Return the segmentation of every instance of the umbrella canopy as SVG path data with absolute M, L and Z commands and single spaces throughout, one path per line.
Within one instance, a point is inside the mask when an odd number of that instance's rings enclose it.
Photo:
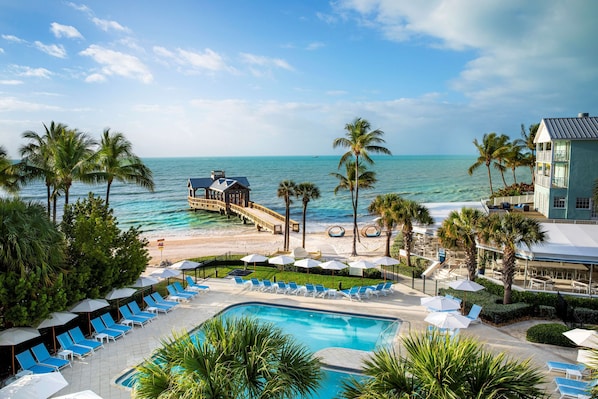
M 48 398 L 68 385 L 68 383 L 64 378 L 60 372 L 51 372 L 53 373 L 35 374 L 27 375 L 20 378 L 0 390 L 0 398 L 23 399 L 46 399 Z
M 295 258 L 291 256 L 285 255 L 280 255 L 268 259 L 268 263 L 272 264 L 281 265 L 293 264 L 295 262 Z
M 598 349 L 598 335 L 595 330 L 591 330 L 576 328 L 577 329 L 570 330 L 563 333 L 564 335 L 577 345 L 583 347 L 595 349 Z
M 0 346 L 12 346 L 12 370 L 14 375 L 16 373 L 15 366 L 15 361 L 14 346 L 38 337 L 40 336 L 40 333 L 36 330 L 32 328 L 20 327 L 13 327 L 0 332 Z
M 434 296 L 436 297 L 420 298 L 421 305 L 425 306 L 434 310 L 438 312 L 444 312 L 458 310 L 462 307 L 458 301 L 442 296 Z
M 187 260 L 183 260 L 175 263 L 169 266 L 169 268 L 177 270 L 190 270 L 198 268 L 201 264 L 201 263 L 196 262 Z
M 433 312 L 428 315 L 424 320 L 429 323 L 439 328 L 450 329 L 450 330 L 455 329 L 466 328 L 470 325 L 471 320 L 466 317 L 456 313 L 448 312 Z
M 481 290 L 485 288 L 485 287 L 473 281 L 469 280 L 456 280 L 454 281 L 453 281 L 448 284 L 450 288 L 452 288 L 456 290 L 472 292 L 476 292 Z
M 251 254 L 241 258 L 241 261 L 248 263 L 264 262 L 264 261 L 268 260 L 268 258 L 262 255 L 258 254 Z
M 105 297 L 105 299 L 110 300 L 116 300 L 120 299 L 127 298 L 133 295 L 137 290 L 136 290 L 132 288 L 117 288 L 119 289 L 114 289 L 109 292 Z
M 376 264 L 372 262 L 365 260 L 357 260 L 359 261 L 350 262 L 349 265 L 350 267 L 360 269 L 366 269 L 375 268 Z
M 86 299 L 81 301 L 75 305 L 69 310 L 72 312 L 83 313 L 87 313 L 88 317 L 88 333 L 91 335 L 92 332 L 90 318 L 91 320 L 91 312 L 104 308 L 109 306 L 109 304 L 106 300 L 102 299 Z
M 318 261 L 310 258 L 306 258 L 294 262 L 294 265 L 298 267 L 305 268 L 307 269 L 307 273 L 309 274 L 309 269 L 311 268 L 320 266 L 321 262 Z
M 54 352 L 56 352 L 55 327 L 64 325 L 70 321 L 78 317 L 78 315 L 73 313 L 67 312 L 54 312 L 49 315 L 49 317 L 41 322 L 37 327 L 38 330 L 44 328 L 52 328 L 53 344 L 54 348 Z
M 331 270 L 334 275 L 334 271 L 342 270 L 348 267 L 348 265 L 339 261 L 335 260 L 331 260 L 333 261 L 328 261 L 320 264 L 319 266 L 323 269 Z
M 160 278 L 166 278 L 175 277 L 181 274 L 181 270 L 176 270 L 165 268 L 164 269 L 151 273 L 150 276 Z
M 400 261 L 391 257 L 385 256 L 374 260 L 375 265 L 389 266 L 396 265 L 400 264 Z
M 102 399 L 102 397 L 101 397 L 94 392 L 90 390 L 84 390 L 86 391 L 81 391 L 74 393 L 61 396 L 54 397 L 54 399 Z
M 136 281 L 131 287 L 138 288 L 142 288 L 151 286 L 158 283 L 158 280 L 152 277 L 140 276 Z

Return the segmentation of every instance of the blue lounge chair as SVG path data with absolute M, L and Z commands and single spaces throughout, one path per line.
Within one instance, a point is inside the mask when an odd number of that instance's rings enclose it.
M 172 286 L 173 285 L 177 293 L 182 293 L 190 295 L 193 297 L 197 296 L 200 293 L 197 291 L 193 291 L 185 289 L 183 287 L 180 282 L 176 281 L 178 282 L 173 282 Z
M 260 281 L 256 278 L 251 278 L 250 280 L 251 284 L 250 286 L 251 290 L 261 290 L 263 287 L 263 285 L 261 281 Z
M 557 386 L 557 389 L 561 396 L 558 398 L 563 399 L 580 399 L 585 398 L 590 399 L 591 396 L 590 389 L 580 389 L 572 387 L 566 386 Z
M 177 306 L 178 304 L 178 302 L 172 301 L 167 300 L 163 298 L 159 292 L 155 292 L 149 295 L 154 299 L 154 301 L 158 304 L 169 305 L 173 306 Z
M 274 284 L 269 280 L 268 279 L 264 279 L 262 282 L 262 291 L 267 292 L 274 292 L 276 288 Z
M 328 288 L 326 288 L 322 285 L 321 284 L 317 284 L 314 286 L 315 290 L 314 297 L 322 297 L 326 296 L 327 292 L 328 292 Z
M 105 325 L 107 329 L 111 330 L 120 331 L 124 333 L 125 334 L 131 331 L 132 327 L 127 325 L 116 323 L 109 312 L 102 314 L 100 317 L 102 321 Z
M 59 343 L 62 351 L 68 351 L 72 352 L 74 356 L 76 356 L 80 359 L 87 355 L 95 353 L 94 352 L 93 348 L 76 344 L 74 342 L 67 332 L 55 336 Z
M 173 285 L 172 284 L 166 287 L 169 294 L 167 298 L 168 300 L 172 300 L 178 302 L 186 302 L 192 299 L 193 295 L 190 295 L 182 293 L 177 292 Z
M 71 362 L 68 360 L 62 358 L 51 356 L 44 344 L 41 343 L 31 348 L 31 350 L 36 359 L 38 363 L 61 369 L 68 365 L 68 366 L 72 367 Z
M 143 328 L 145 324 L 151 321 L 153 319 L 150 317 L 133 315 L 127 305 L 123 305 L 118 308 L 123 318 L 122 320 L 126 320 L 133 325 L 137 325 Z
M 98 317 L 91 320 L 92 327 L 94 328 L 97 337 L 101 339 L 105 337 L 109 340 L 111 339 L 115 342 L 117 338 L 123 337 L 125 332 L 117 330 L 108 329 L 103 322 L 100 317 Z
M 138 316 L 151 318 L 149 319 L 152 320 L 156 317 L 156 314 L 148 311 L 142 311 L 137 303 L 138 302 L 132 301 L 127 304 L 133 315 Z
M 387 294 L 383 292 L 383 288 L 384 288 L 385 284 L 384 282 L 380 282 L 375 286 L 370 286 L 371 290 L 371 294 L 376 295 L 377 298 L 381 292 L 384 296 L 385 295 Z
M 481 313 L 482 307 L 476 304 L 474 304 L 467 315 L 464 317 L 466 317 L 472 321 L 469 323 L 480 323 L 481 321 L 479 317 L 480 313 Z
M 32 372 L 34 374 L 39 374 L 55 372 L 59 368 L 52 366 L 38 363 L 34 358 L 29 349 L 23 352 L 16 355 L 16 357 L 22 369 Z
M 561 377 L 555 377 L 554 381 L 558 388 L 560 386 L 565 386 L 580 389 L 588 390 L 595 386 L 598 382 L 598 380 L 589 381 L 585 381 L 572 379 Z
M 577 364 L 562 362 L 553 361 L 549 361 L 546 363 L 549 371 L 554 371 L 566 373 L 568 369 L 569 370 L 576 370 L 583 373 L 584 370 L 585 372 L 585 366 L 582 364 L 577 363 Z
M 358 290 L 357 294 L 360 300 L 367 299 L 369 299 L 371 290 L 371 287 L 365 286 L 360 286 Z
M 303 286 L 299 286 L 296 282 L 289 282 L 288 286 L 289 286 L 290 289 L 288 293 L 290 294 L 294 294 L 296 295 L 302 290 Z
M 144 300 L 148 306 L 148 308 L 147 309 L 153 312 L 162 313 L 166 313 L 173 309 L 174 306 L 171 305 L 159 304 L 149 295 L 148 295 L 144 297 Z
M 210 287 L 206 285 L 202 285 L 198 284 L 194 281 L 192 277 L 188 276 L 186 278 L 187 284 L 187 289 L 199 291 L 197 292 L 205 292 L 209 291 Z
M 354 286 L 349 289 L 342 290 L 340 291 L 342 295 L 348 298 L 352 301 L 353 299 L 360 300 L 362 299 L 359 295 L 359 291 L 360 287 L 358 286 Z
M 86 339 L 84 335 L 78 326 L 68 331 L 69 334 L 75 344 L 92 348 L 95 352 L 96 349 L 103 348 L 103 344 L 95 340 Z
M 279 281 L 276 286 L 276 293 L 285 294 L 287 294 L 290 290 L 290 288 L 285 282 Z
M 394 292 L 393 286 L 393 282 L 391 281 L 387 281 L 382 289 L 382 293 L 385 295 L 389 294 Z
M 304 296 L 312 295 L 315 299 L 316 295 L 316 290 L 313 284 L 308 283 L 306 284 L 305 285 Z
M 248 287 L 251 283 L 251 281 L 249 280 L 245 280 L 239 276 L 233 276 L 233 281 L 235 284 L 236 285 L 243 286 L 243 288 L 248 288 Z

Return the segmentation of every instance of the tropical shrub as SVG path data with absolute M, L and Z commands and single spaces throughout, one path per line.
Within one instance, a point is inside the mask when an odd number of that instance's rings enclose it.
M 563 335 L 563 333 L 570 330 L 568 326 L 558 323 L 546 323 L 544 324 L 538 324 L 529 328 L 526 334 L 526 339 L 531 342 L 555 345 L 565 347 L 576 347 L 568 338 Z

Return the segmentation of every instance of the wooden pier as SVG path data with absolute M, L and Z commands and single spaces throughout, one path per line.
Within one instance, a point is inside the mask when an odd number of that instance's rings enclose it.
M 283 234 L 284 228 L 284 216 L 268 208 L 253 202 L 249 202 L 247 206 L 243 206 L 232 203 L 227 203 L 223 201 L 215 199 L 210 199 L 188 196 L 188 202 L 190 207 L 195 210 L 203 210 L 217 212 L 223 215 L 234 215 L 242 219 L 244 223 L 249 222 L 254 223 L 258 231 L 265 230 L 271 231 L 274 234 Z M 295 232 L 299 232 L 300 224 L 294 220 L 290 220 L 290 228 Z

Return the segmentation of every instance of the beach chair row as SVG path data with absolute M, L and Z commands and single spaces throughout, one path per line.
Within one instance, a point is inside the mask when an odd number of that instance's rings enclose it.
M 171 300 L 178 302 L 186 302 L 194 298 L 201 293 L 209 292 L 209 286 L 205 285 L 196 284 L 190 276 L 187 276 L 187 286 L 185 289 L 180 282 L 174 282 L 166 287 L 169 295 L 166 299 Z
M 567 377 L 555 377 L 554 380 L 556 387 L 555 391 L 558 391 L 561 399 L 570 398 L 580 399 L 585 398 L 591 398 L 591 389 L 598 384 L 598 380 L 594 379 L 590 381 L 583 381 L 582 378 L 588 375 L 588 370 L 585 365 L 578 363 L 571 363 L 556 361 L 548 361 L 546 364 L 550 372 L 559 372 L 564 373 Z
M 384 296 L 394 292 L 393 288 L 393 284 L 391 281 L 378 283 L 376 286 L 354 286 L 349 289 L 339 291 L 341 295 L 346 298 L 352 300 L 356 300 L 360 301 L 371 298 L 373 296 L 379 297 L 380 293 Z

